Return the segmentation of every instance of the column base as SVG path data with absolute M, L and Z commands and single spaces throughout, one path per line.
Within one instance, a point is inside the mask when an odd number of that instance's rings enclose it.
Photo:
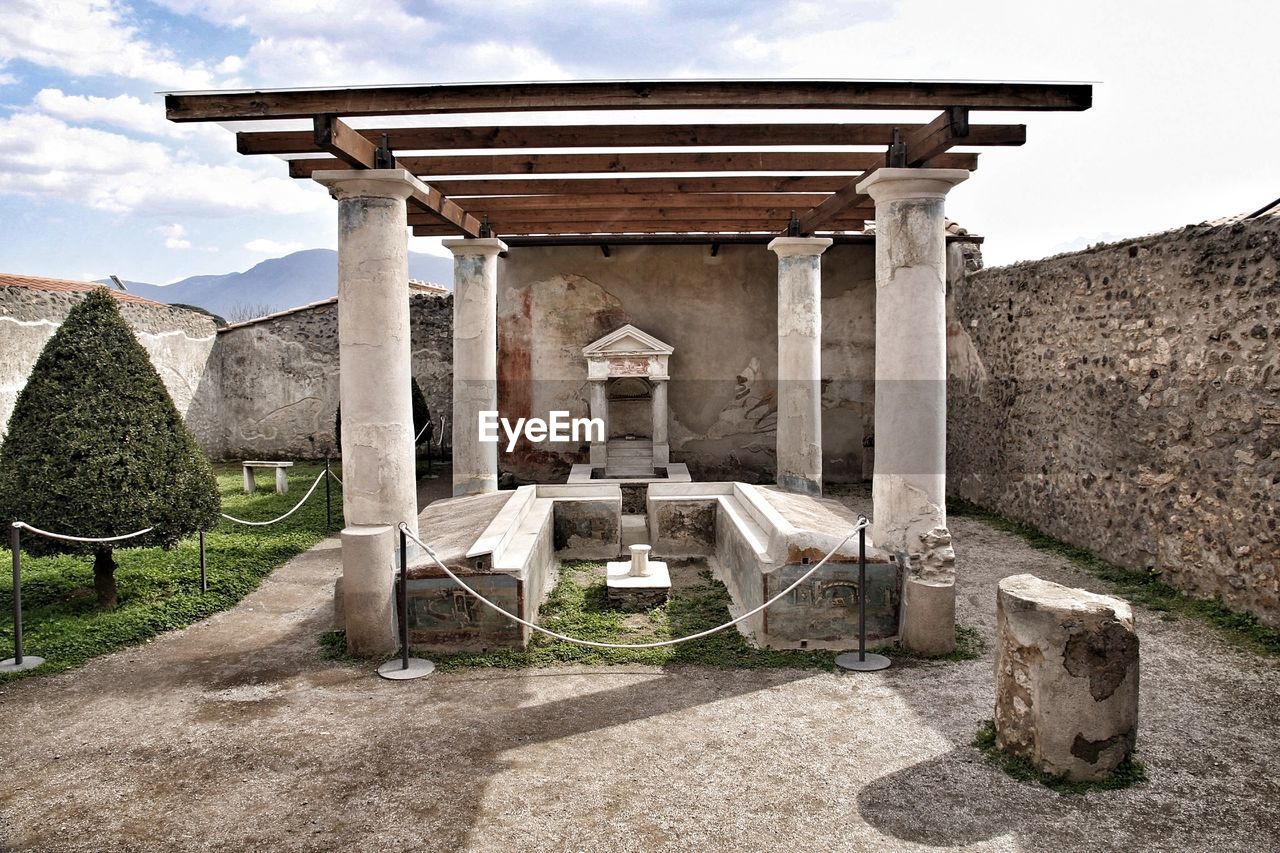
M 955 649 L 955 583 L 932 582 L 909 577 L 904 580 L 903 599 L 903 615 L 900 641 L 903 647 L 916 654 L 932 657 L 948 654 Z
M 341 533 L 343 573 L 342 578 L 342 619 L 345 627 L 348 653 L 360 657 L 384 657 L 398 651 L 395 609 L 395 568 L 397 537 L 394 529 L 387 525 L 347 527 Z

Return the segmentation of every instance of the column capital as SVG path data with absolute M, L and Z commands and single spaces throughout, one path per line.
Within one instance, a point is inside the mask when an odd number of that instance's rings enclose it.
M 312 178 L 329 189 L 331 197 L 338 200 L 350 198 L 378 198 L 407 199 L 414 191 L 418 183 L 415 177 L 405 169 L 368 169 L 364 170 L 320 170 L 313 173 Z
M 501 240 L 497 238 L 461 238 L 443 240 L 443 246 L 451 251 L 456 256 L 467 256 L 472 255 L 495 256 L 500 253 L 508 250 L 507 245 Z
M 819 256 L 834 243 L 831 238 L 801 237 L 776 237 L 767 244 L 767 250 L 776 252 L 780 257 L 803 256 Z
M 916 199 L 943 199 L 951 188 L 969 177 L 969 171 L 964 169 L 897 168 L 879 168 L 871 176 L 857 185 L 856 192 L 868 195 L 877 203 Z

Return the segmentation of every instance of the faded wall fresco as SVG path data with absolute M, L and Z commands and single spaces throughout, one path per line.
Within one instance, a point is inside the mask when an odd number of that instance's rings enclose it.
M 670 363 L 669 426 L 672 462 L 686 462 L 695 478 L 770 482 L 775 472 L 777 257 L 761 246 L 722 246 L 713 258 L 708 246 L 616 246 L 606 258 L 598 247 L 528 247 L 512 249 L 499 265 L 499 409 L 504 417 L 546 416 L 551 409 L 569 410 L 573 417 L 587 417 L 586 363 L 581 348 L 629 322 L 675 347 Z M 874 368 L 874 251 L 870 245 L 840 245 L 823 255 L 823 343 L 825 475 L 832 481 L 861 480 L 864 437 L 871 430 Z M 570 463 L 587 460 L 586 447 L 547 443 L 532 445 L 522 441 L 511 454 L 500 452 L 499 467 L 522 481 L 554 481 L 566 475 Z
M 332 300 L 219 331 L 212 359 L 187 420 L 202 447 L 214 458 L 229 459 L 254 457 L 315 458 L 339 454 L 334 441 L 334 422 L 338 399 L 337 303 Z M 434 419 L 450 416 L 452 404 L 452 298 L 415 293 L 410 300 L 411 338 L 414 377 L 418 380 Z

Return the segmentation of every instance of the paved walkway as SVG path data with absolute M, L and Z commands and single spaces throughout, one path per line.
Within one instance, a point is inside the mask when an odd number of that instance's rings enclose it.
M 103 851 L 185 849 L 503 851 L 877 851 L 950 846 L 986 850 L 1265 850 L 1280 844 L 1280 664 L 1235 651 L 1195 624 L 1139 611 L 1143 676 L 1139 745 L 1153 781 L 1125 791 L 1066 797 L 1009 779 L 985 763 L 967 743 L 992 704 L 991 659 L 961 664 L 900 662 L 886 672 L 864 675 L 631 667 L 450 674 L 410 683 L 383 682 L 364 668 L 324 661 L 315 640 L 329 625 L 332 582 L 339 572 L 337 541 L 330 539 L 282 567 L 240 605 L 203 623 L 56 677 L 26 680 L 0 689 L 0 848 Z M 992 636 L 996 578 L 1021 571 L 1097 589 L 1092 580 L 1013 537 L 961 518 L 954 524 L 962 570 L 960 619 Z

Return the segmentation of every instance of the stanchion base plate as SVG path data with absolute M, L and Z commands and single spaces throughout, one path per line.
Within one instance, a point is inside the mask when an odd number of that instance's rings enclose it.
M 11 658 L 0 661 L 0 673 L 16 672 L 33 669 L 41 665 L 45 662 L 44 658 L 36 656 L 24 655 L 23 663 L 18 664 L 14 658 Z
M 399 657 L 381 664 L 377 671 L 380 677 L 391 680 L 410 680 L 430 675 L 435 669 L 434 663 L 430 660 L 415 658 L 408 658 L 408 668 L 403 668 L 403 662 Z
M 850 671 L 865 672 L 882 670 L 888 668 L 891 663 L 890 659 L 882 655 L 867 652 L 861 661 L 857 652 L 849 652 L 838 655 L 835 659 L 836 666 L 843 670 Z

